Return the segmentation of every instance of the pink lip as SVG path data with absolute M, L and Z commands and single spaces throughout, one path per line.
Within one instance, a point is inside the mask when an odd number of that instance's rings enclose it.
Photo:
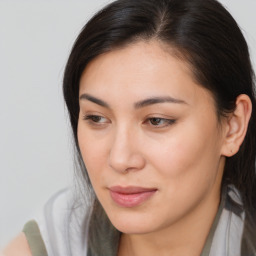
M 110 193 L 111 197 L 115 203 L 116 203 L 120 206 L 125 207 L 133 207 L 137 206 L 141 204 L 147 200 L 152 196 L 153 196 L 157 189 L 153 188 L 152 188 L 132 187 L 134 186 L 128 187 L 115 186 L 110 188 Z

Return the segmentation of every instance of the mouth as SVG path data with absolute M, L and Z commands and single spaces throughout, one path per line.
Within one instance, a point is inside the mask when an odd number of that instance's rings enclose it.
M 128 208 L 135 207 L 140 205 L 151 198 L 156 192 L 158 190 L 155 188 L 149 188 L 137 187 L 133 186 L 127 187 L 115 186 L 109 188 L 110 192 L 110 195 L 113 201 L 119 206 Z

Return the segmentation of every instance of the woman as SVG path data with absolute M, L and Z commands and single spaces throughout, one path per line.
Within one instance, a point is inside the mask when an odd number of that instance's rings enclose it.
M 66 67 L 63 86 L 65 99 L 69 112 L 79 165 L 88 187 L 87 193 L 79 198 L 68 191 L 63 191 L 54 196 L 46 206 L 43 215 L 25 226 L 24 231 L 6 250 L 6 256 L 16 249 L 21 253 L 12 255 L 179 255 L 256 255 L 255 226 L 255 198 L 256 194 L 255 175 L 256 138 L 255 134 L 256 116 L 256 104 L 254 90 L 254 76 L 245 39 L 231 15 L 215 0 L 119 0 L 105 7 L 89 21 L 76 40 Z

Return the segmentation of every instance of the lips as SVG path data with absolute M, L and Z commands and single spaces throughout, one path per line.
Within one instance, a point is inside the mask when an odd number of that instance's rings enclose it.
M 129 187 L 128 187 L 115 186 L 110 188 L 110 194 L 113 201 L 118 205 L 122 207 L 129 207 L 127 208 L 135 207 L 140 205 L 151 198 L 155 193 L 157 190 L 156 188 L 152 188 L 134 187 L 133 186 Z

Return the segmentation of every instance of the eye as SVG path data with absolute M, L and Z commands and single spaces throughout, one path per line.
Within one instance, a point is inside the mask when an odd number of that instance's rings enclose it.
M 145 121 L 148 122 L 151 126 L 155 127 L 160 128 L 168 126 L 175 123 L 176 120 L 172 119 L 161 118 L 157 117 L 151 117 L 153 118 L 149 118 Z
M 108 123 L 108 120 L 105 118 L 101 116 L 97 115 L 85 115 L 84 117 L 83 115 L 83 120 L 86 120 L 94 124 L 103 124 Z

